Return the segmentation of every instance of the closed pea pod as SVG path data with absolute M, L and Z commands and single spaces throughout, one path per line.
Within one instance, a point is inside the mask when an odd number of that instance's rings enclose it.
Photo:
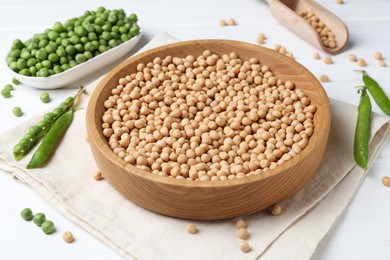
M 362 78 L 366 88 L 367 88 L 369 92 L 377 104 L 382 110 L 385 114 L 390 116 L 390 102 L 389 98 L 384 91 L 374 79 L 372 78 L 363 70 L 362 73 Z
M 356 126 L 355 130 L 354 143 L 354 157 L 355 161 L 358 165 L 364 169 L 366 169 L 368 164 L 368 157 L 369 153 L 368 148 L 369 144 L 370 130 L 371 112 L 372 108 L 370 99 L 366 92 L 366 88 L 359 89 L 360 95 L 360 100 L 358 108 L 358 114 Z
M 36 168 L 42 165 L 47 161 L 54 151 L 56 147 L 69 127 L 73 119 L 73 111 L 74 110 L 70 109 L 56 120 L 44 137 L 41 144 L 38 148 L 34 153 L 30 161 L 27 165 L 28 169 Z

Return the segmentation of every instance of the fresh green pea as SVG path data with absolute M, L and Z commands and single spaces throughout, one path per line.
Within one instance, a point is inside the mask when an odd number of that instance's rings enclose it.
M 45 50 L 47 51 L 48 55 L 52 53 L 55 53 L 56 51 L 56 49 L 53 45 L 49 44 L 45 46 Z
M 37 72 L 37 70 L 35 66 L 33 66 L 29 68 L 29 70 L 30 74 L 35 76 Z M 24 75 L 21 73 L 20 73 L 20 74 Z
M 44 92 L 40 94 L 40 99 L 43 103 L 47 103 L 50 102 L 51 99 L 49 94 L 46 92 Z
M 22 50 L 20 57 L 25 60 L 29 60 L 27 59 L 31 58 L 31 52 L 28 50 Z
M 59 39 L 59 35 L 58 33 L 54 31 L 50 31 L 47 35 L 50 40 L 55 41 L 58 37 Z
M 15 78 L 12 78 L 12 83 L 15 85 L 19 85 L 20 83 L 20 81 Z
M 40 131 L 42 131 L 42 128 L 38 126 L 32 126 L 28 129 L 28 133 L 29 133 L 34 136 L 39 134 Z
M 53 68 L 54 73 L 52 74 L 57 74 L 62 72 L 63 71 L 60 65 L 55 65 Z
M 358 108 L 358 113 L 356 126 L 355 130 L 354 141 L 354 157 L 355 161 L 361 168 L 366 169 L 368 164 L 369 148 L 370 127 L 371 121 L 371 102 L 369 97 L 366 92 L 366 88 L 364 87 L 359 89 L 360 96 L 360 100 Z
M 20 214 L 23 219 L 27 221 L 29 221 L 33 219 L 33 214 L 31 209 L 30 208 L 26 208 L 22 210 Z
M 17 66 L 19 70 L 21 70 L 27 67 L 27 64 L 26 60 L 21 58 L 22 59 L 18 59 L 17 62 Z
M 24 46 L 23 42 L 19 39 L 16 39 L 13 41 L 12 48 L 17 49 L 22 49 Z
M 1 95 L 5 98 L 7 98 L 11 97 L 11 91 L 8 89 L 2 89 L 1 91 Z
M 42 67 L 38 72 L 37 70 L 37 76 L 40 77 L 45 77 L 49 76 L 49 72 L 47 68 L 46 67 Z
M 86 58 L 83 54 L 79 53 L 81 54 L 77 54 L 75 58 L 77 63 L 81 63 L 85 61 L 86 59 Z
M 59 56 L 55 53 L 50 53 L 48 56 L 48 60 L 51 62 L 57 62 L 59 60 Z
M 4 89 L 6 89 L 10 91 L 12 91 L 14 89 L 12 84 L 6 84 L 4 87 Z
M 129 19 L 134 22 L 137 22 L 138 20 L 137 15 L 133 13 L 129 15 Z
M 12 109 L 12 113 L 17 117 L 19 117 L 23 115 L 23 112 L 21 108 L 17 106 Z
M 47 39 L 40 39 L 38 43 L 38 48 L 44 48 L 47 44 L 48 46 L 49 40 Z
M 366 73 L 366 71 L 361 71 L 362 73 L 362 78 L 365 85 L 365 86 L 377 104 L 382 110 L 386 115 L 390 116 L 390 102 L 389 98 L 384 91 L 377 82 Z
M 36 58 L 39 60 L 41 60 L 41 61 L 46 59 L 48 55 L 47 51 L 43 48 L 41 49 L 39 49 L 36 54 Z
M 45 60 L 41 62 L 43 63 L 42 64 L 44 68 L 50 69 L 52 66 L 52 64 L 50 60 Z
M 49 220 L 48 220 L 43 223 L 42 223 L 41 227 L 42 231 L 46 234 L 50 234 L 54 232 L 55 232 L 55 227 L 53 222 Z
M 19 70 L 17 67 L 16 61 L 11 61 L 13 62 L 10 62 L 9 66 L 11 70 L 18 72 Z
M 26 76 L 30 76 L 31 74 L 30 70 L 27 68 L 25 68 L 21 70 L 20 69 L 19 74 Z
M 38 214 L 35 214 L 33 218 L 33 222 L 38 226 L 40 226 L 46 221 L 46 217 L 45 214 L 41 213 L 36 213 Z
M 30 67 L 35 66 L 37 63 L 37 59 L 33 57 L 31 57 L 31 58 L 27 60 L 27 66 Z
M 46 163 L 52 154 L 67 130 L 71 124 L 73 117 L 73 111 L 74 110 L 70 109 L 60 116 L 58 118 L 50 128 L 45 136 L 43 137 L 41 145 L 38 148 L 34 153 L 30 161 L 27 165 L 27 168 L 30 169 L 39 167 Z
M 53 31 L 58 32 L 56 33 L 60 33 L 64 31 L 64 27 L 63 26 L 60 22 L 56 22 L 53 27 Z

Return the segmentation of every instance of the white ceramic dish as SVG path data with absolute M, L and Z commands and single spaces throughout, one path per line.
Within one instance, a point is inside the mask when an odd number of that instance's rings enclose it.
M 20 81 L 22 83 L 29 86 L 40 89 L 56 89 L 71 85 L 72 83 L 76 82 L 101 69 L 108 66 L 114 62 L 118 60 L 127 54 L 138 42 L 142 35 L 142 28 L 140 34 L 121 44 L 91 59 L 65 71 L 48 77 L 35 77 L 25 76 L 17 73 L 13 71 L 7 67 L 10 71 L 13 77 Z

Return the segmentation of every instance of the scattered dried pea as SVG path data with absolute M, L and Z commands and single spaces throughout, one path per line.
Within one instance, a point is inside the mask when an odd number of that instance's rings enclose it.
M 227 22 L 223 19 L 222 19 L 219 21 L 219 25 L 222 26 L 227 26 Z
M 382 182 L 384 186 L 389 187 L 390 187 L 390 177 L 386 176 L 382 177 Z
M 376 52 L 374 56 L 375 59 L 378 60 L 383 60 L 383 57 L 381 52 Z
M 257 42 L 259 44 L 264 44 L 265 40 L 265 34 L 264 33 L 260 33 L 259 35 L 258 33 Z
M 67 243 L 72 243 L 74 240 L 73 234 L 69 231 L 67 231 L 63 233 L 63 240 Z
M 281 213 L 282 209 L 280 205 L 278 204 L 276 204 L 272 206 L 271 210 L 271 214 L 275 216 L 279 216 Z
M 341 4 L 339 5 L 344 4 L 344 1 L 342 0 L 336 0 L 337 4 Z
M 329 82 L 329 77 L 326 75 L 324 74 L 320 76 L 320 81 L 323 82 Z
M 237 232 L 237 235 L 240 239 L 247 240 L 249 236 L 249 234 L 246 228 L 239 228 Z
M 321 57 L 319 53 L 317 52 L 316 52 L 313 54 L 313 58 L 317 60 L 321 59 Z
M 236 226 L 238 229 L 242 228 L 246 228 L 247 226 L 246 222 L 242 219 L 238 219 L 236 222 Z
M 242 241 L 240 245 L 240 250 L 245 253 L 250 251 L 251 249 L 249 243 L 246 241 Z
M 360 60 L 359 58 L 357 62 L 358 66 L 363 67 L 367 66 L 366 61 L 362 58 L 360 58 Z
M 99 171 L 95 171 L 93 174 L 94 179 L 97 180 L 102 180 L 104 178 L 101 172 Z
M 387 66 L 384 60 L 380 60 L 379 62 L 378 60 L 378 65 L 381 67 L 386 67 Z
M 188 224 L 186 228 L 187 232 L 191 234 L 196 234 L 197 232 L 197 228 L 195 224 Z
M 323 62 L 324 60 L 324 63 L 329 65 L 334 63 L 333 62 L 333 61 L 331 57 L 329 56 L 325 57 L 324 56 Z
M 228 21 L 228 25 L 233 26 L 237 25 L 236 21 L 232 18 L 231 17 Z
M 356 55 L 352 54 L 351 54 L 349 55 L 348 56 L 348 60 L 352 62 L 356 62 L 357 60 L 357 59 Z

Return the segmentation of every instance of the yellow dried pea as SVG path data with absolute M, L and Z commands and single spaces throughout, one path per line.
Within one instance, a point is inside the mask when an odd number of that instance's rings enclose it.
M 356 62 L 357 60 L 357 58 L 355 54 L 349 54 L 348 56 L 348 60 L 352 62 Z
M 329 77 L 326 75 L 324 74 L 320 76 L 320 81 L 323 82 L 329 82 Z
M 380 60 L 379 62 L 378 60 L 378 65 L 381 67 L 386 67 L 387 66 L 384 60 Z
M 246 241 L 241 241 L 240 246 L 240 250 L 245 253 L 249 252 L 251 249 L 251 248 L 248 242 Z
M 249 231 L 248 233 L 247 229 L 242 227 L 243 228 L 239 228 L 237 232 L 237 235 L 240 239 L 247 240 L 249 236 Z
M 333 49 L 337 47 L 337 42 L 333 33 L 317 16 L 316 14 L 311 12 L 306 11 L 302 11 L 298 14 L 303 18 L 312 26 L 319 36 L 321 41 L 321 42 L 325 47 Z
M 334 63 L 333 62 L 333 61 L 331 57 L 329 56 L 327 56 L 323 58 L 324 63 L 329 65 Z
M 72 233 L 69 231 L 67 231 L 63 233 L 63 240 L 67 243 L 72 243 L 74 241 L 74 237 Z
M 279 80 L 266 65 L 261 65 L 258 59 L 241 60 L 235 52 L 219 56 L 206 49 L 201 56 L 195 57 L 191 55 L 184 57 L 158 57 L 149 63 L 137 65 L 137 71 L 119 80 L 119 85 L 112 91 L 112 95 L 104 103 L 106 110 L 103 116 L 103 133 L 114 153 L 125 161 L 153 174 L 181 179 L 205 181 L 228 180 L 261 174 L 286 162 L 307 146 L 308 141 L 313 132 L 312 119 L 316 109 L 302 90 L 296 88 L 293 82 Z
M 222 26 L 227 26 L 228 25 L 226 21 L 224 19 L 220 19 L 222 20 L 219 20 L 219 25 Z
M 337 4 L 341 4 L 339 5 L 344 4 L 344 1 L 342 0 L 336 0 Z
M 278 204 L 276 204 L 272 206 L 271 209 L 271 214 L 275 216 L 279 216 L 281 214 L 282 210 L 281 206 Z
M 313 54 L 313 58 L 317 60 L 321 59 L 321 57 L 319 53 L 317 52 L 316 52 Z
M 361 67 L 366 67 L 367 65 L 365 59 L 361 58 L 360 57 L 357 61 L 357 65 Z
M 247 226 L 246 222 L 242 219 L 238 219 L 236 222 L 236 226 L 238 229 L 242 228 L 246 228 Z
M 190 234 L 195 234 L 197 233 L 197 229 L 196 225 L 191 223 L 192 224 L 188 224 L 186 228 L 187 232 Z
M 382 184 L 387 187 L 390 187 L 390 177 L 386 176 L 385 176 L 383 177 L 382 178 Z
M 265 40 L 266 38 L 264 33 L 260 33 L 259 35 L 258 33 L 257 41 L 255 41 L 259 44 L 264 44 L 265 42 Z
M 92 174 L 94 179 L 96 180 L 100 180 L 104 179 L 104 178 L 102 174 L 99 170 L 96 171 L 92 173 L 94 174 Z
M 231 17 L 228 21 L 228 25 L 233 26 L 237 25 L 236 21 L 232 18 Z
M 383 57 L 381 52 L 377 52 L 374 54 L 374 58 L 379 61 L 384 59 L 383 58 Z

